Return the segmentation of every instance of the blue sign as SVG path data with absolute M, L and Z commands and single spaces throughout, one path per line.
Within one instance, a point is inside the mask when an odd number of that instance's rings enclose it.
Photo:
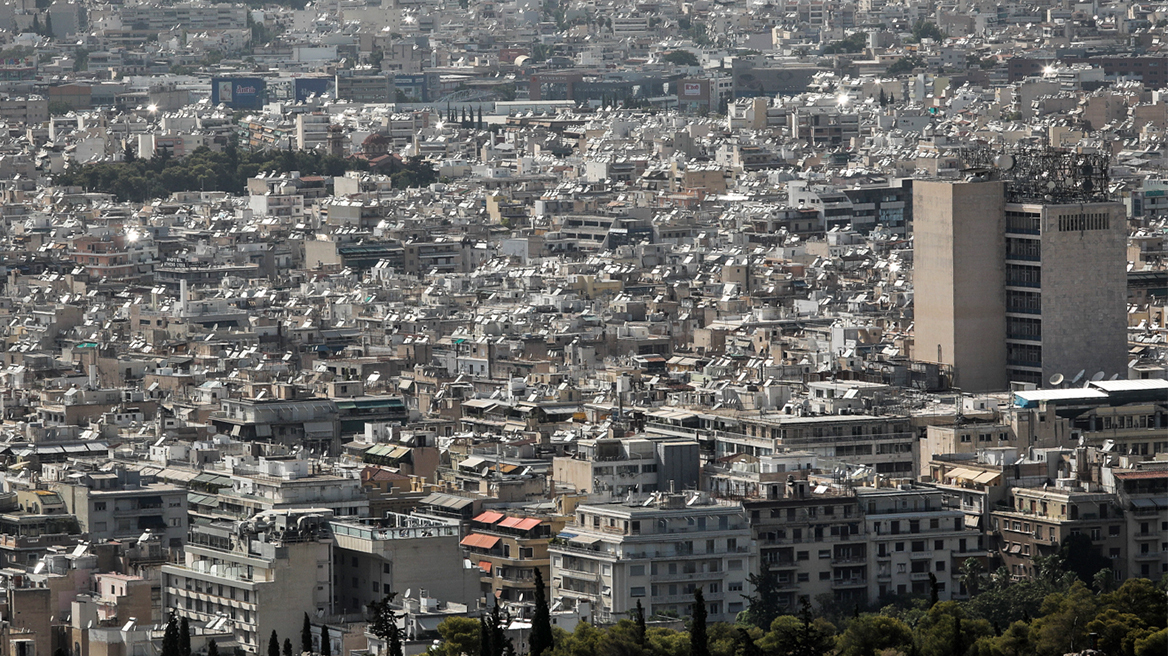
M 313 95 L 320 97 L 331 91 L 334 83 L 332 78 L 316 77 L 308 78 L 296 78 L 294 81 L 294 99 L 298 102 L 303 102 Z

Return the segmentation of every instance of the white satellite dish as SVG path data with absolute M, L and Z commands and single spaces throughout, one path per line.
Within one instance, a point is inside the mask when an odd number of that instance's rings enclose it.
M 410 595 L 412 591 L 412 588 L 407 588 L 404 594 L 404 598 L 409 598 Z
M 1062 373 L 1056 373 L 1050 377 L 1049 381 L 1050 385 L 1056 387 L 1060 385 L 1064 382 L 1065 378 Z
M 1091 381 L 1099 381 L 1103 380 L 1106 375 L 1104 371 L 1099 371 L 1091 377 Z

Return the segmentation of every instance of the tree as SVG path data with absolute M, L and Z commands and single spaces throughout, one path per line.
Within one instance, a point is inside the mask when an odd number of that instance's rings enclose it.
M 893 649 L 898 650 L 908 649 L 913 643 L 913 632 L 902 620 L 881 615 L 865 614 L 848 622 L 846 630 L 839 636 L 837 656 L 875 656 L 883 650 Z
M 747 580 L 754 590 L 754 595 L 744 595 L 749 604 L 745 614 L 745 621 L 765 631 L 770 629 L 774 620 L 782 614 L 782 607 L 780 601 L 777 578 L 774 572 L 764 568 L 761 574 L 749 574 Z
M 331 640 L 329 627 L 325 624 L 322 624 L 321 628 L 320 645 L 320 656 L 331 656 Z
M 644 648 L 646 641 L 646 622 L 644 609 L 640 600 L 638 598 L 634 613 L 634 618 L 636 629 L 636 641 L 639 647 Z
M 1093 584 L 1095 589 L 1100 593 L 1108 593 L 1115 589 L 1115 577 L 1111 568 L 1107 567 L 1096 573 L 1093 578 Z
M 46 12 L 45 17 L 44 32 L 44 36 L 52 38 L 54 36 L 53 29 L 52 20 L 52 16 L 51 12 Z
M 529 641 L 529 653 L 533 656 L 541 656 L 545 651 L 554 648 L 554 639 L 543 577 L 538 566 L 534 571 L 534 602 L 535 606 L 532 618 L 532 626 Z
M 181 618 L 179 630 L 178 641 L 179 652 L 180 656 L 191 656 L 191 635 L 188 618 L 184 616 Z
M 662 62 L 669 63 L 679 66 L 699 66 L 700 62 L 695 54 L 687 50 L 676 50 L 668 53 L 662 57 Z
M 701 586 L 694 589 L 694 600 L 691 612 L 690 642 L 691 646 L 690 656 L 710 656 L 707 629 L 707 611 Z
M 207 656 L 219 656 L 219 651 L 216 642 L 212 640 L 208 642 L 207 652 Z
M 178 632 L 179 623 L 175 613 L 171 610 L 164 633 L 161 652 L 161 656 L 180 656 L 180 649 Z
M 1096 615 L 1098 600 L 1081 581 L 1076 580 L 1068 590 L 1049 595 L 1043 602 L 1041 608 L 1041 617 L 1034 620 L 1032 626 L 1035 636 L 1034 640 L 1040 653 L 1062 654 L 1079 650 L 1088 646 L 1086 625 Z
M 802 598 L 799 616 L 800 626 L 797 637 L 795 648 L 792 652 L 792 656 L 824 656 L 832 652 L 834 645 L 834 638 L 831 631 L 825 630 L 824 626 L 817 624 L 809 602 Z
M 962 563 L 960 568 L 961 574 L 961 583 L 965 588 L 967 594 L 971 597 L 977 596 L 982 587 L 982 576 L 984 571 L 984 567 L 979 559 L 975 558 L 967 558 Z
M 1132 614 L 1140 618 L 1147 626 L 1155 628 L 1165 628 L 1168 617 L 1168 596 L 1151 581 L 1143 578 L 1129 578 L 1116 590 L 1103 596 L 1101 600 L 1104 607 L 1114 608 L 1122 613 Z
M 1134 645 L 1134 656 L 1162 656 L 1168 652 L 1168 629 L 1163 629 L 1144 638 L 1137 640 Z
M 932 39 L 936 41 L 943 41 L 948 36 L 934 23 L 921 20 L 914 24 L 912 31 L 912 36 L 911 40 L 918 42 L 926 38 Z
M 308 614 L 304 613 L 301 635 L 301 647 L 303 653 L 312 653 L 316 650 L 313 649 L 313 640 L 311 623 Z
M 289 638 L 285 638 L 283 645 L 283 656 L 293 656 L 293 648 L 291 640 Z
M 440 656 L 450 656 L 471 655 L 480 653 L 480 622 L 470 618 L 462 617 L 450 617 L 440 623 L 437 628 L 441 640 L 439 646 L 433 651 Z
M 886 74 L 894 76 L 912 73 L 915 69 L 924 65 L 924 60 L 917 56 L 913 55 L 909 55 L 898 59 L 890 65 L 886 70 Z
M 1073 533 L 1063 540 L 1059 552 L 1065 571 L 1074 573 L 1084 584 L 1092 584 L 1097 573 L 1110 566 L 1110 559 L 1102 555 L 1099 548 L 1094 545 L 1090 537 L 1084 533 Z
M 881 107 L 885 107 L 888 101 L 887 96 L 883 88 L 881 88 L 879 93 L 879 97 L 878 102 Z

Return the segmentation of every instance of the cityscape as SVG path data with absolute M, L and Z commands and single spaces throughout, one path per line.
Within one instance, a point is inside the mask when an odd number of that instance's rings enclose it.
M 0 20 L 0 656 L 1165 656 L 1168 652 L 1168 3 L 1119 0 L 638 0 L 629 4 L 594 0 L 3 0 Z

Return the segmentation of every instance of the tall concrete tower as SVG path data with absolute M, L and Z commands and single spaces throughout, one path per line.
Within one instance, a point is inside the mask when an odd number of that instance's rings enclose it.
M 994 391 L 1006 389 L 1006 281 L 1004 260 L 1005 244 L 1005 185 L 1000 181 L 951 182 L 950 181 L 914 181 L 914 359 L 950 364 L 954 371 L 953 385 L 967 391 Z

